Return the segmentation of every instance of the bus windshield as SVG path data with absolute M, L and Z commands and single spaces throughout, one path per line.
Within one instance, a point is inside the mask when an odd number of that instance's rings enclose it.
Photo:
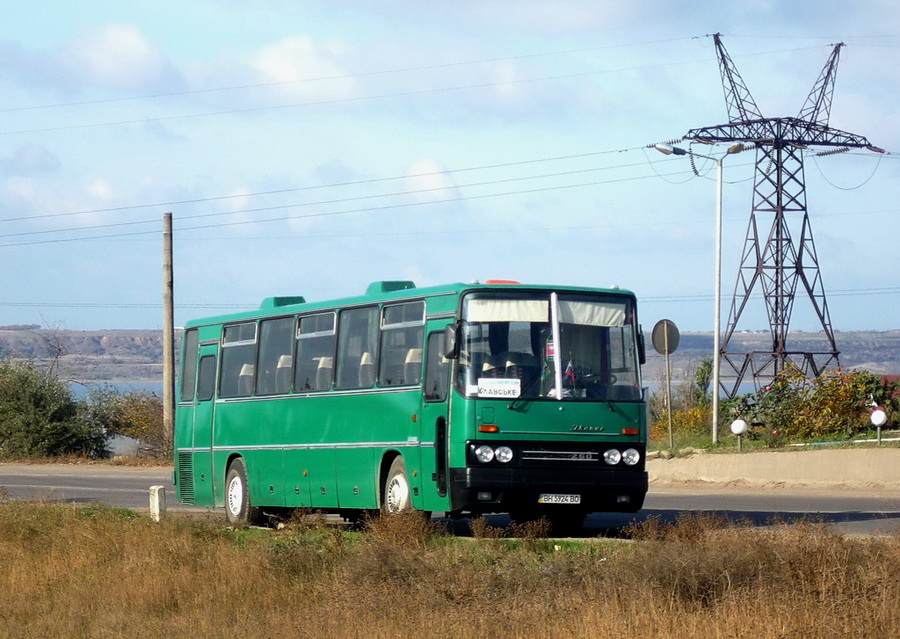
M 501 293 L 479 292 L 465 296 L 462 309 L 463 329 L 457 380 L 458 390 L 468 397 L 568 401 L 641 401 L 641 394 L 633 302 L 631 298 L 611 295 L 575 293 Z

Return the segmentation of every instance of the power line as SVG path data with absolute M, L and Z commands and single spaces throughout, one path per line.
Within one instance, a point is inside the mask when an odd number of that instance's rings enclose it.
M 31 220 L 133 210 L 147 208 L 157 208 L 270 195 L 275 195 L 331 188 L 366 185 L 400 180 L 494 169 L 583 158 L 632 151 L 642 146 L 622 149 L 600 151 L 497 163 L 437 171 L 401 175 L 305 186 L 246 193 L 139 204 L 47 214 L 0 219 L 0 223 L 14 221 Z
M 161 302 L 134 303 L 84 302 L 20 302 L 0 301 L 0 307 L 19 307 L 79 308 L 113 309 L 117 308 L 138 309 L 152 309 L 161 307 Z M 662 302 L 684 302 L 711 301 L 713 296 L 704 294 L 686 294 L 677 296 L 640 296 L 639 301 L 643 304 Z M 243 309 L 252 308 L 255 303 L 244 303 L 224 302 L 222 303 L 197 303 L 177 304 L 178 308 L 215 309 Z M 855 290 L 850 289 L 831 293 L 832 295 L 861 296 L 876 294 L 893 295 L 900 294 L 900 287 L 885 287 L 883 288 L 871 288 Z
M 0 131 L 0 136 L 78 130 L 115 126 L 161 122 L 227 115 L 244 114 L 307 107 L 324 106 L 382 99 L 420 96 L 441 93 L 548 81 L 569 79 L 614 73 L 703 63 L 707 60 L 692 60 L 662 63 L 574 73 L 495 81 L 445 87 L 404 91 L 374 95 L 327 99 L 277 105 L 270 105 L 185 114 L 136 118 L 124 120 L 77 124 L 29 129 Z M 800 47 L 774 52 L 770 51 L 759 53 L 758 55 L 796 51 L 815 47 Z
M 356 213 L 373 212 L 439 204 L 446 204 L 500 197 L 547 192 L 645 179 L 649 177 L 656 177 L 651 175 L 603 180 L 562 185 L 540 187 L 536 188 L 425 201 L 400 203 L 374 207 L 368 207 L 295 215 L 286 215 L 257 219 L 189 226 L 178 226 L 176 230 L 181 231 L 200 230 L 303 219 L 331 217 Z M 151 230 L 89 236 L 73 238 L 62 238 L 0 244 L 1 248 L 89 240 L 116 238 L 159 233 L 157 229 Z M 295 208 L 310 205 L 306 203 L 300 203 L 242 210 L 223 214 L 244 214 L 250 212 L 260 212 L 290 208 Z M 115 223 L 101 226 L 107 228 L 132 224 L 146 224 L 148 221 L 125 223 Z M 214 214 L 205 214 L 193 218 L 208 217 Z M 432 190 L 448 190 L 446 187 Z
M 535 175 L 521 176 L 463 184 L 347 197 L 307 202 L 273 205 L 265 207 L 245 208 L 239 210 L 179 216 L 178 221 L 208 218 L 302 207 L 317 206 L 383 198 L 416 195 L 459 189 L 492 186 L 505 183 L 571 176 L 588 173 L 643 166 L 645 163 L 632 163 Z M 96 225 L 0 234 L 0 238 L 18 237 L 77 231 L 94 230 L 157 223 L 155 219 L 100 224 Z M 410 176 L 412 178 L 430 175 L 443 175 L 442 171 Z M 452 200 L 461 202 L 474 196 L 461 196 Z M 244 194 L 230 197 L 249 197 L 260 194 Z M 210 198 L 206 200 L 194 200 L 194 202 L 203 201 L 211 201 L 220 198 Z M 360 212 L 366 209 L 356 209 L 351 212 Z M 400 178 L 385 178 L 393 181 Z M 680 171 L 675 174 L 682 174 L 686 171 Z M 370 180 L 369 183 L 383 180 Z M 256 221 L 245 221 L 245 223 L 253 223 Z M 169 206 L 169 203 L 157 206 Z
M 221 92 L 282 86 L 394 74 L 478 65 L 581 53 L 587 53 L 617 48 L 651 45 L 692 39 L 688 37 L 681 37 L 640 42 L 536 53 L 511 56 L 413 66 L 307 78 L 292 80 L 255 83 L 148 94 L 27 106 L 0 109 L 0 113 L 6 113 L 57 108 L 154 99 Z

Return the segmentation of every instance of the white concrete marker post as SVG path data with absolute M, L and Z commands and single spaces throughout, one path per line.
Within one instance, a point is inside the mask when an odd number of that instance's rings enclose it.
M 153 521 L 158 522 L 165 516 L 166 506 L 165 487 L 161 485 L 150 486 L 149 492 L 150 502 L 150 514 Z

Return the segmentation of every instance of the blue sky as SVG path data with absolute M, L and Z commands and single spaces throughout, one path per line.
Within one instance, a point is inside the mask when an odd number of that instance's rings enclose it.
M 698 161 L 699 178 L 685 158 L 667 157 L 644 147 L 728 120 L 711 33 L 718 32 L 764 116 L 796 116 L 836 42 L 843 41 L 830 125 L 862 135 L 889 153 L 858 152 L 828 157 L 805 156 L 808 207 L 833 325 L 836 330 L 900 329 L 900 294 L 897 223 L 900 146 L 900 8 L 894 2 L 722 2 L 468 1 L 449 3 L 350 1 L 222 0 L 63 3 L 35 0 L 6 8 L 0 28 L 0 267 L 6 275 L 0 296 L 0 325 L 33 324 L 71 329 L 158 328 L 162 323 L 162 216 L 171 210 L 175 228 L 176 324 L 204 315 L 253 307 L 265 296 L 301 294 L 311 301 L 358 294 L 375 279 L 410 279 L 421 285 L 499 278 L 530 282 L 630 288 L 640 297 L 645 328 L 664 316 L 688 331 L 712 330 L 715 175 L 712 163 Z M 727 313 L 745 237 L 752 195 L 753 154 L 745 153 L 725 160 L 723 288 Z M 799 298 L 791 328 L 819 330 L 810 306 Z M 767 323 L 760 301 L 744 313 L 741 329 L 765 329 Z

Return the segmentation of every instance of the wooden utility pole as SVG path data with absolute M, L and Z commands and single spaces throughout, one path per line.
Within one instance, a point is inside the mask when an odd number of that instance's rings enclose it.
M 174 416 L 175 408 L 174 344 L 173 266 L 172 255 L 172 214 L 168 211 L 163 217 L 163 330 L 163 422 L 166 446 L 170 452 L 173 451 Z

